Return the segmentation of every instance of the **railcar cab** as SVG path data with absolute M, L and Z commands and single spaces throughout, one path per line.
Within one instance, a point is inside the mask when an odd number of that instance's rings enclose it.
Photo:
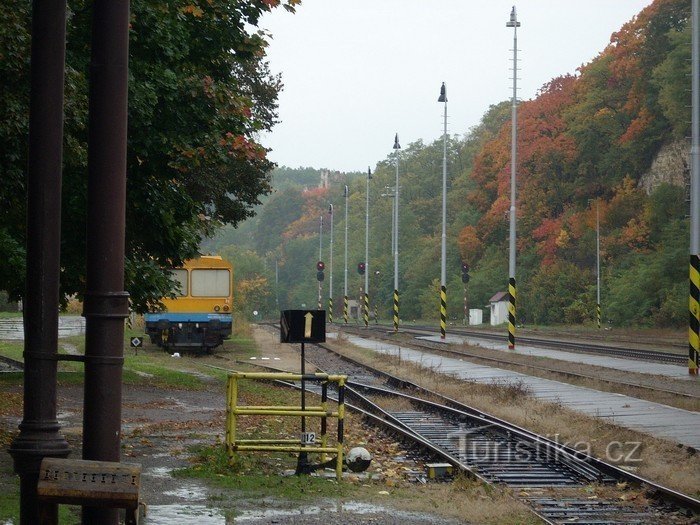
M 173 276 L 179 283 L 179 289 L 175 298 L 163 298 L 164 311 L 145 314 L 145 328 L 151 342 L 169 351 L 180 349 L 200 350 L 209 353 L 232 334 L 233 273 L 232 265 L 219 256 L 202 256 L 196 259 L 185 261 L 183 267 L 171 269 Z

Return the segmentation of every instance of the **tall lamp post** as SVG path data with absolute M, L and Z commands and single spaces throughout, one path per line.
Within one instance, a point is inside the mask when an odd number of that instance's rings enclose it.
M 329 323 L 333 323 L 333 249 L 334 245 L 333 236 L 334 225 L 333 204 L 329 204 L 330 226 L 329 260 L 330 265 L 329 274 L 329 312 L 328 317 L 329 319 Z
M 688 367 L 690 375 L 697 375 L 700 356 L 700 0 L 692 0 L 691 23 L 692 30 L 691 55 L 691 74 L 692 78 L 691 95 L 692 114 L 691 119 L 691 155 L 690 238 L 690 273 L 689 286 L 690 290 L 689 309 L 689 354 Z
M 369 276 L 368 245 L 369 233 L 369 182 L 372 177 L 370 168 L 368 166 L 366 184 L 366 196 L 365 239 L 365 268 L 364 291 L 364 322 L 366 329 L 369 324 L 369 296 L 368 292 Z
M 511 140 L 511 182 L 510 205 L 510 214 L 509 218 L 510 226 L 509 253 L 509 282 L 508 329 L 509 349 L 515 349 L 516 302 L 516 281 L 515 277 L 516 267 L 516 177 L 517 155 L 517 40 L 517 29 L 521 24 L 517 20 L 516 10 L 513 6 L 507 27 L 513 27 L 514 31 L 513 58 L 513 86 L 511 127 L 512 125 Z
M 446 298 L 447 291 L 446 288 L 446 207 L 447 153 L 447 105 L 446 86 L 443 81 L 441 88 L 440 94 L 438 102 L 444 102 L 444 122 L 443 145 L 442 187 L 442 223 L 441 246 L 441 277 L 440 300 L 440 323 L 441 339 L 445 341 L 446 335 L 447 303 Z
M 399 321 L 399 290 L 398 286 L 399 276 L 398 258 L 399 254 L 399 150 L 401 149 L 398 137 L 398 133 L 396 133 L 393 148 L 395 150 L 396 162 L 395 198 L 394 215 L 395 232 L 394 253 L 394 283 L 393 306 L 393 317 L 394 331 L 398 333 Z
M 344 189 L 345 217 L 344 246 L 344 290 L 343 311 L 344 323 L 347 324 L 348 322 L 348 267 L 347 263 L 348 259 L 348 197 L 349 193 L 348 186 L 345 184 Z

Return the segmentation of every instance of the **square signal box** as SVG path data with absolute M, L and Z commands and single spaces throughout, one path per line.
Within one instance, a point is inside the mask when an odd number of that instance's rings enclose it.
M 280 343 L 320 343 L 326 341 L 326 314 L 325 310 L 287 310 L 281 311 L 280 326 Z

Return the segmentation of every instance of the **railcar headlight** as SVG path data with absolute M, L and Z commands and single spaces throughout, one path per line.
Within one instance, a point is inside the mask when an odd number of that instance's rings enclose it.
M 230 309 L 231 308 L 227 305 L 224 305 L 223 307 L 223 311 L 228 312 Z
M 215 312 L 219 312 L 220 311 L 220 307 L 221 306 L 218 305 L 214 306 L 214 310 Z

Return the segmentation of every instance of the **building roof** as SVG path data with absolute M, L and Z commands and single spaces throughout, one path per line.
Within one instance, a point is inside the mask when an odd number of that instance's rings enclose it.
M 504 301 L 508 301 L 508 293 L 506 292 L 499 292 L 489 299 L 489 303 L 499 302 Z

